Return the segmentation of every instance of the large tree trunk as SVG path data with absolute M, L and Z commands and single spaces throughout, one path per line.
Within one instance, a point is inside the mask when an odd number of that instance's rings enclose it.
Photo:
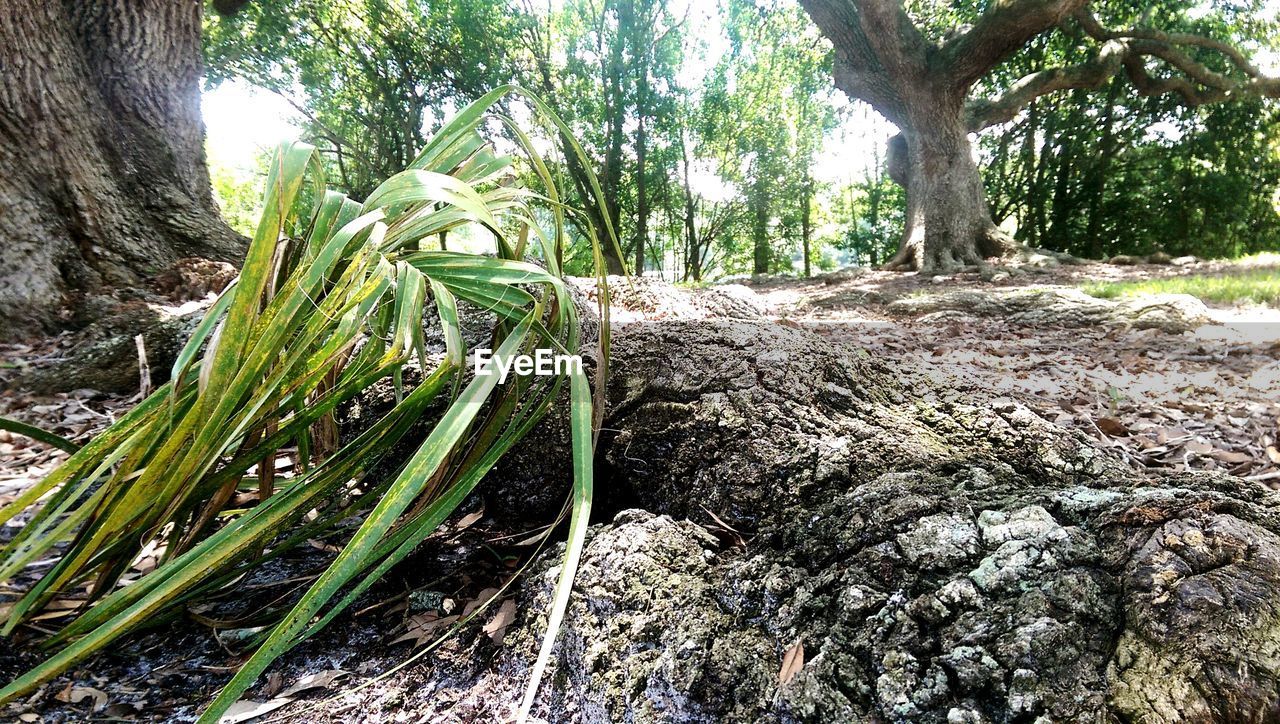
M 59 307 L 105 285 L 133 285 L 150 272 L 180 257 L 196 255 L 235 260 L 243 240 L 220 220 L 207 177 L 199 103 L 201 4 L 190 0 L 83 0 L 79 2 L 0 3 L 0 231 L 4 252 L 0 265 L 0 338 L 50 325 Z
M 1108 452 L 1012 403 L 952 382 L 908 374 L 805 332 L 772 324 L 714 321 L 642 323 L 626 327 L 615 338 L 609 389 L 610 411 L 600 441 L 598 479 L 608 481 L 596 512 L 632 507 L 595 531 L 586 546 L 555 663 L 536 712 L 550 721 L 883 721 L 887 722 L 1130 721 L 1276 721 L 1280 707 L 1274 631 L 1280 616 L 1280 499 L 1255 483 L 1219 475 L 1181 474 L 1145 481 Z M 499 658 L 462 699 L 490 706 L 518 697 L 518 683 L 541 639 L 536 613 L 510 629 Z M 542 611 L 549 601 L 561 552 L 553 551 L 533 566 L 518 602 L 519 611 Z
M 993 391 L 878 358 L 825 336 L 737 313 L 728 288 L 694 295 L 649 281 L 614 302 L 637 312 L 675 294 L 714 318 L 635 322 L 615 331 L 596 468 L 595 514 L 551 663 L 533 713 L 548 722 L 678 721 L 919 722 L 1268 722 L 1280 720 L 1280 495 L 1254 482 L 1207 472 L 1148 476 L 1078 431 L 1063 429 Z M 537 655 L 565 548 L 552 544 L 513 586 L 517 613 L 496 645 L 488 615 L 463 626 L 452 643 L 459 656 L 427 658 L 390 685 L 391 692 L 442 691 L 446 696 L 405 698 L 379 691 L 358 702 L 369 720 L 499 720 L 510 716 Z M 572 478 L 566 408 L 562 405 L 493 470 L 480 491 L 487 516 L 505 525 L 552 518 L 561 508 Z M 236 661 L 211 637 L 182 622 L 87 663 L 80 677 L 120 682 L 118 661 L 159 669 L 197 660 L 207 665 L 155 683 L 152 698 L 198 705 L 223 679 L 206 664 Z M 390 669 L 409 655 L 377 616 L 348 616 L 277 664 L 292 677 L 364 664 Z M 500 528 L 490 528 L 473 543 L 425 545 L 409 567 L 416 582 L 463 569 L 473 591 L 506 572 L 461 564 Z M 392 384 L 372 389 L 343 413 L 343 436 L 357 435 L 396 399 Z M 428 432 L 428 417 L 367 478 L 394 473 Z M 327 720 L 323 703 L 299 701 L 281 713 L 291 721 Z M 66 685 L 60 680 L 30 701 L 45 708 Z M 398 575 L 370 598 L 375 604 L 405 587 Z M 0 652 L 0 673 L 26 666 L 8 648 Z M 480 344 L 488 326 L 463 325 Z
M 1009 122 L 1037 98 L 1060 92 L 1096 90 L 1122 74 L 1144 96 L 1170 95 L 1192 107 L 1246 97 L 1280 97 L 1280 79 L 1262 74 L 1240 50 L 1212 37 L 1147 29 L 1131 34 L 1106 27 L 1093 13 L 1090 0 L 1006 0 L 991 3 L 967 25 L 939 33 L 937 28 L 919 24 L 902 2 L 878 0 L 800 0 L 801 4 L 834 47 L 833 74 L 836 86 L 853 98 L 866 101 L 901 128 L 905 151 L 902 169 L 908 191 L 907 230 L 895 266 L 945 270 L 978 262 L 984 256 L 1013 252 L 1018 248 L 992 225 L 979 176 L 972 160 L 966 132 Z M 1074 47 L 1097 44 L 1092 50 L 1069 55 L 1089 58 L 1072 64 L 1041 69 L 1012 82 L 1000 96 L 968 99 L 969 92 L 1016 53 L 1056 30 Z M 1201 49 L 1211 49 L 1230 59 L 1231 73 L 1212 70 L 1197 59 Z M 1152 75 L 1146 69 L 1149 59 L 1159 59 L 1173 74 Z
M 595 514 L 552 666 L 534 712 L 549 722 L 669 721 L 938 722 L 1276 721 L 1280 710 L 1275 634 L 1280 615 L 1280 497 L 1256 483 L 1216 474 L 1184 473 L 1148 479 L 1078 432 L 1057 427 L 1021 405 L 959 381 L 907 370 L 810 332 L 761 321 L 670 319 L 626 325 L 614 336 L 606 418 L 597 450 Z M 496 654 L 466 656 L 473 668 L 427 663 L 413 675 L 412 686 L 446 686 L 457 694 L 416 715 L 425 719 L 501 719 L 516 700 L 538 648 L 563 548 L 545 551 L 518 586 L 516 618 Z M 502 521 L 554 516 L 568 491 L 566 418 L 556 415 L 510 454 L 484 489 L 486 512 Z M 476 621 L 462 639 L 489 643 Z
M 946 271 L 979 264 L 984 258 L 1004 255 L 1013 249 L 1013 241 L 997 229 L 991 218 L 982 181 L 959 109 L 953 114 L 931 114 L 906 127 L 890 143 L 888 162 L 891 177 L 907 190 L 906 221 L 903 238 L 898 254 L 889 264 L 891 268 Z
M 606 120 L 605 129 L 607 145 L 600 181 L 608 207 L 612 227 L 621 240 L 621 195 L 623 160 L 624 126 L 626 107 L 622 79 L 624 68 L 623 38 L 629 19 L 630 4 L 614 4 L 605 5 L 604 12 L 609 14 L 611 7 L 618 15 L 619 27 L 610 41 L 607 60 L 603 54 L 604 48 L 598 48 L 601 52 L 601 80 L 604 91 L 603 103 Z M 626 274 L 624 260 L 620 255 L 621 249 L 606 243 L 603 250 L 608 273 L 612 275 Z

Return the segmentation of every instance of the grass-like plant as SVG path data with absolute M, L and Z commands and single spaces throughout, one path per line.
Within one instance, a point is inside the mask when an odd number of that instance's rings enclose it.
M 566 214 L 553 175 L 524 132 L 494 107 L 504 97 L 522 93 L 546 128 L 586 165 L 587 159 L 562 122 L 539 100 L 513 87 L 502 87 L 475 102 L 440 129 L 407 170 L 386 180 L 362 204 L 325 188 L 317 151 L 301 142 L 279 147 L 269 173 L 264 212 L 237 280 L 213 304 L 172 367 L 172 379 L 67 460 L 44 480 L 0 511 L 0 523 L 26 512 L 31 518 L 0 554 L 0 581 L 53 554 L 58 562 L 2 615 L 5 636 L 56 601 L 88 589 L 90 598 L 77 616 L 43 643 L 54 653 L 42 664 L 0 689 L 0 702 L 12 701 L 131 632 L 180 614 L 183 605 L 225 589 L 251 569 L 359 514 L 363 521 L 328 567 L 269 633 L 200 720 L 214 722 L 278 656 L 322 628 L 441 524 L 503 455 L 543 417 L 569 383 L 574 481 L 569 543 L 546 634 L 521 714 L 530 706 L 565 607 L 591 504 L 593 440 L 600 408 L 581 369 L 553 377 L 518 376 L 500 385 L 497 375 L 465 376 L 458 299 L 494 314 L 493 345 L 497 359 L 548 347 L 563 354 L 578 352 L 581 326 L 560 271 Z M 399 402 L 370 428 L 339 447 L 334 439 L 334 408 L 386 377 L 394 380 Z M 428 409 L 443 409 L 426 439 L 395 476 L 382 481 L 362 477 Z M 421 242 L 466 225 L 482 226 L 498 239 L 495 257 L 428 249 Z M 540 190 L 514 183 L 513 158 L 496 156 L 478 130 L 491 117 L 507 125 Z M 608 355 L 608 316 L 600 243 L 617 243 L 612 229 L 603 229 L 592 243 L 603 303 L 596 388 L 599 393 Z M 164 549 L 158 566 L 124 586 L 120 581 L 147 546 Z M 276 479 L 276 451 L 295 447 L 302 466 L 296 477 Z M 400 373 L 416 357 L 422 382 L 403 395 Z M 445 351 L 427 352 L 423 323 L 439 324 Z M 247 510 L 230 510 L 236 492 L 257 487 L 259 501 Z M 542 266 L 525 261 L 533 238 Z

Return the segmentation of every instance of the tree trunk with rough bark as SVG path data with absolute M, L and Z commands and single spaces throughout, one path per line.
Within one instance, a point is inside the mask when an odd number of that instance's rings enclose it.
M 690 185 L 690 164 L 687 146 L 682 133 L 681 138 L 682 168 L 683 220 L 685 239 L 685 281 L 691 279 L 696 282 L 701 281 L 702 277 L 702 252 L 696 227 L 696 206 Z
M 1119 81 L 1113 81 L 1110 85 L 1101 123 L 1099 124 L 1101 132 L 1100 152 L 1089 170 L 1086 183 L 1087 225 L 1085 235 L 1087 254 L 1089 258 L 1100 258 L 1104 255 L 1101 222 L 1103 218 L 1102 207 L 1105 196 L 1107 177 L 1119 143 L 1115 129 L 1116 114 L 1115 107 L 1120 87 Z
M 626 108 L 622 79 L 625 65 L 624 52 L 624 26 L 631 21 L 625 11 L 630 9 L 628 3 L 612 4 L 613 11 L 619 14 L 619 30 L 609 42 L 607 58 L 603 46 L 598 46 L 601 56 L 601 80 L 604 91 L 605 132 L 607 144 L 603 166 L 600 173 L 600 182 L 607 203 L 611 226 L 617 234 L 621 234 L 621 194 L 623 161 L 624 127 Z M 603 251 L 609 275 L 625 274 L 625 264 L 619 249 L 610 244 L 603 244 Z M 610 12 L 610 4 L 606 4 L 603 12 Z M 602 34 L 600 43 L 604 42 Z
M 199 99 L 201 4 L 163 0 L 84 0 L 75 3 L 0 3 L 0 230 L 4 252 L 0 266 L 0 338 L 51 326 L 59 308 L 103 287 L 134 284 L 180 256 L 200 256 L 235 261 L 242 250 L 243 239 L 221 221 L 207 177 Z
M 888 265 L 893 268 L 945 271 L 980 264 L 984 258 L 1001 256 L 1012 251 L 1015 246 L 1010 238 L 998 230 L 991 218 L 980 173 L 973 157 L 973 149 L 963 122 L 961 109 L 931 108 L 928 113 L 915 114 L 911 121 L 903 123 L 902 133 L 891 141 L 888 159 L 890 176 L 907 190 L 906 226 L 898 254 Z
M 634 256 L 634 273 L 639 276 L 644 272 L 648 230 L 649 204 L 646 173 L 646 155 L 647 151 L 646 136 L 645 112 L 642 106 L 638 119 L 638 127 L 636 143 L 637 163 L 637 175 L 636 190 L 637 196 L 636 219 L 636 230 Z
M 686 319 L 628 324 L 614 338 L 606 418 L 597 453 L 596 521 L 582 555 L 557 652 L 533 713 L 550 722 L 670 721 L 929 722 L 1275 721 L 1280 712 L 1275 632 L 1280 624 L 1280 497 L 1259 484 L 1219 474 L 1185 473 L 1148 479 L 1081 434 L 1058 427 L 1011 400 L 909 365 L 903 369 L 811 333 L 766 322 Z M 545 552 L 518 587 L 516 618 L 494 658 L 479 657 L 461 678 L 453 666 L 426 664 L 416 678 L 457 692 L 420 716 L 500 719 L 516 700 L 538 648 L 563 548 Z M 523 442 L 486 490 L 486 511 L 496 516 L 554 515 L 568 491 L 568 471 L 524 461 L 568 461 L 562 417 Z
M 642 279 L 618 288 L 617 307 L 656 314 L 615 329 L 596 466 L 593 518 L 553 657 L 531 713 L 543 721 L 579 724 L 623 721 L 738 722 L 1273 722 L 1280 712 L 1280 494 L 1254 481 L 1213 473 L 1162 473 L 1135 469 L 1114 451 L 970 380 L 947 378 L 928 366 L 878 358 L 831 337 L 771 322 L 729 287 L 694 292 Z M 518 703 L 547 626 L 546 615 L 564 556 L 563 543 L 552 543 L 511 587 L 516 612 L 495 644 L 492 613 L 460 624 L 453 657 L 431 657 L 363 702 L 369 720 L 490 721 L 507 719 Z M 403 590 L 407 581 L 445 580 L 496 532 L 549 521 L 561 510 L 572 481 L 568 409 L 562 404 L 493 469 L 479 490 L 486 516 L 499 523 L 468 543 L 424 542 L 418 556 L 367 600 L 373 605 Z M 202 705 L 235 657 L 202 627 L 183 621 L 122 646 L 128 655 L 89 660 L 81 677 L 120 682 L 142 660 L 155 671 L 198 659 L 207 665 L 154 683 L 152 699 Z M 348 614 L 276 665 L 293 677 L 361 666 L 381 671 L 402 663 L 409 652 L 392 641 L 405 625 L 397 618 Z M 338 414 L 344 440 L 358 435 L 396 401 L 394 384 L 374 386 Z M 430 431 L 429 414 L 365 479 L 395 474 Z M 338 719 L 347 710 L 322 700 L 297 701 L 276 718 L 297 722 Z M 471 347 L 488 339 L 491 319 L 464 307 L 462 331 Z M 506 571 L 487 564 L 464 569 L 473 591 Z M 588 281 L 578 303 L 588 342 L 595 334 Z M 0 672 L 22 663 L 9 646 L 0 651 Z M 31 700 L 49 702 L 63 686 L 59 682 Z M 1080 308 L 1080 324 L 1102 321 L 1091 309 Z M 445 696 L 408 696 L 423 688 Z

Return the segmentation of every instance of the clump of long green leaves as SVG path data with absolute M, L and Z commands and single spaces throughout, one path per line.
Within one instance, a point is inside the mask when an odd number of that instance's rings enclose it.
M 59 560 L 2 618 L 5 636 L 61 597 L 88 589 L 90 599 L 79 615 L 44 643 L 56 654 L 0 690 L 0 703 L 22 695 L 135 630 L 180 613 L 183 605 L 226 588 L 250 569 L 360 513 L 364 520 L 333 561 L 266 638 L 206 711 L 201 721 L 215 721 L 278 656 L 323 627 L 442 523 L 505 452 L 532 429 L 569 381 L 575 480 L 568 552 L 523 714 L 531 702 L 567 599 L 591 503 L 593 436 L 600 409 L 581 370 L 554 377 L 516 377 L 499 386 L 497 374 L 466 379 L 457 304 L 460 299 L 493 312 L 495 357 L 503 358 L 544 347 L 568 354 L 579 350 L 579 323 L 560 271 L 566 213 L 551 173 L 523 131 L 495 110 L 495 103 L 519 89 L 505 86 L 486 95 L 443 127 L 407 170 L 388 179 L 362 204 L 324 187 L 316 149 L 299 142 L 280 146 L 269 173 L 263 215 L 238 278 L 214 303 L 173 366 L 172 379 L 0 513 L 0 523 L 32 509 L 30 520 L 0 554 L 0 581 L 54 553 Z M 400 393 L 401 370 L 416 356 L 423 380 L 370 428 L 338 448 L 332 415 L 336 407 L 379 380 L 391 377 Z M 445 410 L 411 459 L 388 481 L 361 478 L 434 402 Z M 512 158 L 496 156 L 477 132 L 488 117 L 507 124 L 542 188 L 540 194 L 512 182 Z M 496 257 L 422 249 L 422 241 L 465 225 L 479 225 L 496 235 Z M 525 94 L 537 115 L 585 165 L 586 159 L 564 125 L 539 100 Z M 159 566 L 125 585 L 120 581 L 146 547 L 165 549 Z M 273 462 L 279 449 L 296 447 L 302 472 L 276 484 Z M 445 341 L 443 354 L 427 355 L 423 328 L 434 319 Z M 237 490 L 257 486 L 259 501 L 246 511 L 228 510 Z M 603 308 L 599 373 L 607 359 L 607 308 Z M 598 273 L 607 306 L 599 241 L 592 239 Z M 534 237 L 543 266 L 523 260 Z M 605 243 L 617 243 L 612 229 L 604 229 Z

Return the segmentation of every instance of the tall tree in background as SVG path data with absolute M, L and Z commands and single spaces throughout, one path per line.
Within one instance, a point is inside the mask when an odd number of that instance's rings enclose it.
M 189 254 L 236 260 L 243 240 L 221 221 L 212 196 L 205 161 L 199 99 L 201 3 L 194 0 L 81 0 L 74 2 L 0 3 L 0 216 L 0 338 L 51 324 L 58 307 L 76 295 L 108 285 L 131 285 L 167 262 Z
M 836 127 L 837 119 L 834 109 L 827 98 L 826 77 L 829 73 L 829 53 L 810 37 L 807 43 L 802 41 L 793 48 L 791 80 L 791 92 L 787 95 L 792 111 L 786 115 L 792 124 L 791 135 L 793 140 L 792 167 L 798 176 L 794 185 L 798 192 L 795 196 L 796 220 L 791 226 L 799 229 L 803 274 L 806 278 L 812 274 L 814 222 L 813 211 L 818 189 L 813 169 L 827 133 Z
M 903 189 L 889 177 L 884 146 L 870 143 L 861 168 L 848 168 L 845 180 L 824 190 L 826 197 L 820 207 L 830 218 L 834 238 L 830 238 L 831 245 L 847 253 L 849 264 L 876 266 L 892 255 L 900 240 L 903 211 L 905 207 Z M 860 108 L 848 108 L 842 141 L 848 143 L 855 128 L 864 132 L 869 129 L 877 135 L 884 135 L 887 124 L 876 116 L 869 106 L 862 104 Z M 853 110 L 860 111 L 855 117 Z
M 684 39 L 681 33 L 682 20 L 671 13 L 666 0 L 572 0 L 559 9 L 543 12 L 526 5 L 526 16 L 539 19 L 527 25 L 521 39 L 531 61 L 526 83 L 537 89 L 578 134 L 584 146 L 600 160 L 599 178 L 610 216 L 602 219 L 594 209 L 588 209 L 588 221 L 597 227 L 612 226 L 625 241 L 637 273 L 644 271 L 655 180 L 649 162 L 658 125 L 671 126 L 673 74 L 679 66 Z M 572 158 L 566 168 L 580 195 L 587 196 L 586 174 Z M 610 274 L 623 272 L 624 259 L 612 249 L 604 250 Z
M 619 0 L 572 0 L 557 12 L 550 9 L 540 15 L 526 0 L 526 14 L 539 20 L 528 25 L 521 35 L 525 50 L 532 61 L 526 84 L 537 89 L 562 118 L 579 133 L 579 141 L 602 162 L 596 172 L 605 200 L 605 216 L 594 205 L 586 204 L 586 223 L 595 228 L 612 228 L 623 239 L 621 217 L 623 186 L 623 156 L 626 139 L 623 129 L 626 111 L 623 83 L 632 77 L 624 72 L 625 24 L 628 14 L 622 13 Z M 566 169 L 578 196 L 585 198 L 589 195 L 588 175 L 577 158 L 569 158 L 566 163 Z M 622 274 L 626 268 L 619 250 L 606 245 L 603 251 L 609 274 Z
M 707 117 L 704 133 L 712 137 L 731 140 L 735 153 L 721 155 L 720 174 L 742 190 L 750 221 L 747 231 L 752 245 L 752 274 L 782 271 L 789 267 L 790 249 L 778 243 L 779 237 L 795 242 L 794 230 L 798 230 L 807 274 L 809 231 L 805 220 L 815 192 L 811 169 L 825 132 L 833 127 L 836 119 L 828 97 L 829 55 L 797 6 L 772 3 L 763 6 L 749 0 L 733 0 L 727 4 L 725 24 L 732 50 L 719 64 L 704 93 Z
M 702 156 L 712 156 L 723 164 L 734 147 L 731 140 L 716 135 L 716 129 L 723 131 L 728 127 L 714 121 L 717 112 L 724 108 L 696 98 L 692 89 L 681 89 L 675 119 L 673 154 L 679 186 L 678 199 L 677 254 L 680 266 L 677 278 L 682 281 L 702 282 L 706 271 L 725 260 L 725 253 L 732 245 L 728 237 L 739 227 L 745 208 L 740 199 L 708 199 L 694 181 L 695 165 L 710 160 Z
M 650 234 L 650 215 L 653 209 L 654 170 L 666 172 L 667 166 L 650 167 L 649 160 L 655 149 L 655 133 L 669 136 L 672 131 L 674 92 L 674 75 L 682 60 L 682 21 L 672 16 L 665 0 L 633 0 L 625 4 L 628 21 L 621 26 L 628 37 L 630 65 L 633 76 L 634 115 L 636 126 L 633 143 L 635 159 L 635 230 L 633 246 L 634 272 L 640 274 L 645 270 Z
M 280 93 L 304 116 L 305 135 L 329 155 L 333 177 L 355 196 L 414 157 L 426 127 L 489 87 L 512 80 L 537 91 L 565 121 L 588 152 L 588 162 L 571 156 L 560 166 L 573 196 L 590 197 L 587 165 L 597 173 L 606 201 L 604 210 L 591 203 L 574 220 L 581 235 L 612 226 L 623 248 L 604 250 L 610 272 L 653 267 L 674 279 L 754 269 L 788 271 L 797 245 L 806 261 L 816 257 L 811 214 L 818 190 L 811 169 L 831 122 L 830 51 L 798 5 L 776 0 L 731 0 L 709 19 L 696 4 L 653 0 L 573 0 L 549 5 L 537 0 L 343 0 L 337 2 L 258 0 L 231 19 L 206 24 L 210 83 L 236 78 Z M 722 58 L 700 55 L 723 83 L 706 85 L 701 74 L 682 90 L 676 80 L 709 38 L 688 35 L 691 14 L 719 33 L 736 33 L 735 58 L 716 65 Z M 717 175 L 742 198 L 709 200 L 691 177 L 716 184 Z M 581 270 L 592 262 L 581 244 L 570 246 L 567 268 Z M 741 212 L 749 195 L 755 226 Z M 738 239 L 755 239 L 749 250 Z
M 1015 218 L 1017 238 L 1025 243 L 1089 258 L 1159 252 L 1229 257 L 1280 248 L 1280 217 L 1270 209 L 1270 199 L 1280 180 L 1280 151 L 1274 130 L 1280 125 L 1280 111 L 1271 104 L 1254 100 L 1189 109 L 1166 98 L 1134 98 L 1123 92 L 1124 83 L 1117 78 L 1101 93 L 1072 92 L 1067 103 L 1036 103 L 1003 133 L 982 135 L 980 144 L 987 160 L 983 173 L 996 222 Z
M 935 17 L 913 16 L 899 0 L 800 0 L 836 49 L 835 84 L 851 97 L 867 101 L 902 131 L 890 155 L 895 177 L 907 188 L 907 224 L 895 266 L 931 270 L 951 269 L 1012 252 L 1015 244 L 994 225 L 967 133 L 1010 120 L 1037 97 L 1068 90 L 1100 88 L 1121 75 L 1142 95 L 1171 95 L 1188 105 L 1200 105 L 1245 95 L 1280 96 L 1280 81 L 1264 77 L 1244 53 L 1220 40 L 1194 32 L 1193 24 L 1182 15 L 1168 19 L 1163 30 L 1153 27 L 1137 5 L 1111 9 L 1115 20 L 1106 25 L 1095 16 L 1089 0 L 1005 0 L 978 8 L 976 4 L 950 5 Z M 970 98 L 976 84 L 1038 36 L 1048 32 L 1062 33 L 1090 51 L 1086 59 L 1070 65 L 1042 68 L 1014 82 L 999 95 L 988 98 Z M 957 19 L 972 24 L 956 28 Z
M 335 182 L 355 198 L 365 198 L 380 181 L 408 166 L 424 144 L 428 132 L 450 112 L 514 77 L 516 35 L 529 19 L 503 0 L 255 0 L 230 17 L 218 17 L 207 22 L 205 48 L 211 85 L 234 77 L 281 95 L 304 117 L 306 134 L 329 157 Z

